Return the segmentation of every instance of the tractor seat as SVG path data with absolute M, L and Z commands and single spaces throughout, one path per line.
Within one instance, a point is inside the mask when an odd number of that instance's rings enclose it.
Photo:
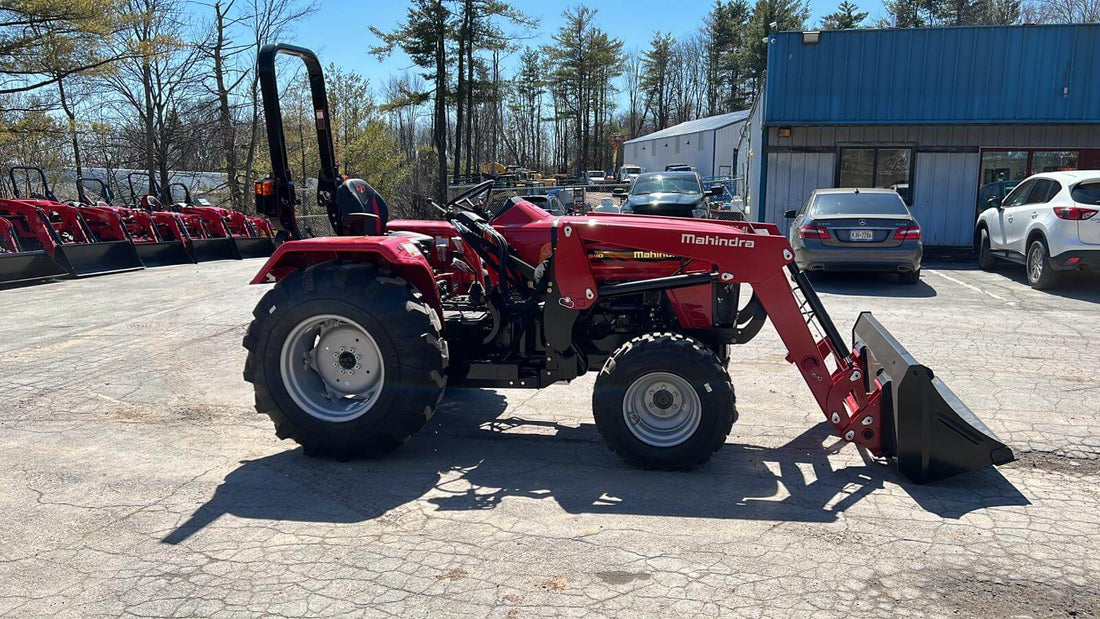
M 367 183 L 360 179 L 346 179 L 337 189 L 336 195 L 338 214 L 338 221 L 347 222 L 350 235 L 377 236 L 384 234 L 389 212 L 388 206 L 382 197 Z M 366 217 L 347 217 L 356 213 L 369 215 Z
M 161 204 L 158 198 L 150 194 L 147 194 L 140 197 L 139 201 L 139 205 L 142 210 L 149 211 L 157 211 L 161 210 Z

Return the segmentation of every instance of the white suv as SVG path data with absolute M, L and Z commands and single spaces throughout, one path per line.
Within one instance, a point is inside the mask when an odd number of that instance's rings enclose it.
M 1019 184 L 998 204 L 996 198 L 990 198 L 990 207 L 980 214 L 976 230 L 976 239 L 979 249 L 979 266 L 983 269 L 992 269 L 997 258 L 1025 264 L 1029 284 L 1036 289 L 1046 289 L 1056 284 L 1062 271 L 1100 268 L 1100 171 L 1067 171 L 1036 174 Z

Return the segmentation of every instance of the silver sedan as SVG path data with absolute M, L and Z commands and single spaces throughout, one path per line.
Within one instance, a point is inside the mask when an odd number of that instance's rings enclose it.
M 896 272 L 903 283 L 916 284 L 919 280 L 923 249 L 920 226 L 896 191 L 888 189 L 840 189 L 815 189 L 799 211 L 786 211 L 786 217 L 792 219 L 789 236 L 798 266 L 805 271 L 875 271 Z

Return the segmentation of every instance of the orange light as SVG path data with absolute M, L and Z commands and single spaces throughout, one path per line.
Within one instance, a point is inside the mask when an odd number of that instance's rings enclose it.
M 257 196 L 270 197 L 275 195 L 275 181 L 266 179 L 261 181 L 257 181 L 255 184 L 255 193 Z

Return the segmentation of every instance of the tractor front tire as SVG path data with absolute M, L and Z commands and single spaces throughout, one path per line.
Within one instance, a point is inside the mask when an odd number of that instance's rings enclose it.
M 325 262 L 296 272 L 281 280 L 260 300 L 243 343 L 248 352 L 243 378 L 254 385 L 256 409 L 273 420 L 278 438 L 297 441 L 307 456 L 328 456 L 340 460 L 384 455 L 403 444 L 429 421 L 445 389 L 446 348 L 438 316 L 411 284 L 374 264 Z
M 733 387 L 726 367 L 713 352 L 700 342 L 679 334 L 659 333 L 640 336 L 626 343 L 605 363 L 596 380 L 593 396 L 593 410 L 597 428 L 608 447 L 628 464 L 648 469 L 679 470 L 691 468 L 705 462 L 722 447 L 737 417 Z

